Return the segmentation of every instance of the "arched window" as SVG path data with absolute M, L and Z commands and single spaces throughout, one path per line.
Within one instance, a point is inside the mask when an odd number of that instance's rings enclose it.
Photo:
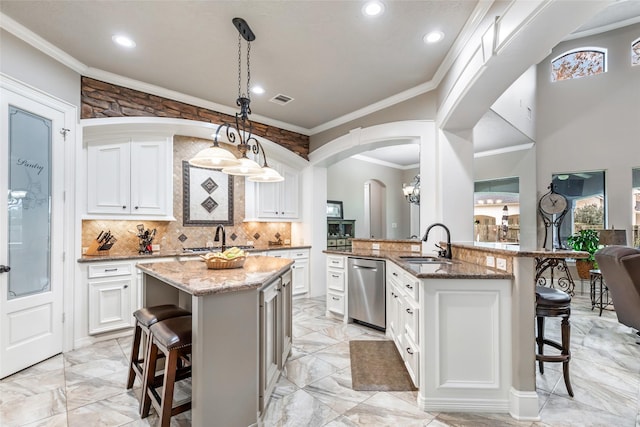
M 607 71 L 606 55 L 607 50 L 603 48 L 580 48 L 568 51 L 562 54 L 551 61 L 551 82 L 571 79 L 600 74 Z
M 632 42 L 631 47 L 631 65 L 633 66 L 640 65 L 640 38 L 639 38 Z

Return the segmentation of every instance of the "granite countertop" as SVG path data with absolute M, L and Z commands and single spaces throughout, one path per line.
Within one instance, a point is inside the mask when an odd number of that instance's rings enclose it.
M 487 252 L 495 254 L 501 254 L 509 256 L 524 257 L 549 258 L 564 258 L 583 259 L 589 257 L 589 252 L 575 251 L 568 249 L 556 249 L 550 250 L 542 248 L 533 250 L 521 249 L 518 244 L 513 244 L 494 242 L 456 242 L 451 244 L 452 248 L 470 249 Z
M 82 263 L 121 260 L 139 260 L 159 258 L 196 257 L 203 255 L 207 252 L 197 252 L 171 251 L 159 251 L 152 254 L 140 254 L 136 253 L 130 254 L 110 254 L 89 256 L 84 255 L 76 261 Z M 309 245 L 284 245 L 282 246 L 256 247 L 249 249 L 244 249 L 247 253 L 256 252 L 271 251 L 297 249 L 308 249 L 312 247 Z M 212 248 L 211 250 L 215 252 L 220 250 L 220 248 Z M 229 248 L 234 246 L 232 245 L 228 245 Z
M 208 269 L 204 261 L 182 261 L 136 264 L 137 268 L 149 275 L 161 280 L 194 296 L 201 296 L 255 289 L 259 288 L 288 270 L 293 263 L 293 260 L 282 258 L 276 258 L 265 256 L 251 256 L 246 258 L 243 268 L 213 270 L 215 269 Z
M 336 254 L 354 257 L 358 257 L 382 259 L 390 260 L 409 273 L 418 278 L 461 279 L 514 279 L 513 274 L 504 271 L 491 269 L 483 266 L 458 260 L 448 260 L 444 259 L 441 263 L 417 264 L 407 262 L 400 257 L 411 256 L 417 257 L 426 256 L 418 252 L 400 251 L 386 251 L 367 249 L 360 249 L 348 251 L 332 250 L 328 249 L 322 252 L 329 254 Z

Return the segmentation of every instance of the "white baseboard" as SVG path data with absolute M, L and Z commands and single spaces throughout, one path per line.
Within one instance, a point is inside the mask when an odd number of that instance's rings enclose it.
M 539 410 L 539 405 L 537 392 L 533 391 L 521 391 L 511 387 L 509 401 L 509 414 L 515 419 L 523 421 L 540 421 Z
M 448 412 L 501 413 L 510 413 L 509 409 L 509 401 L 502 399 L 481 399 L 459 398 L 449 398 L 425 399 L 420 393 L 418 396 L 418 404 L 421 409 L 428 412 Z
M 103 341 L 131 336 L 133 335 L 133 328 L 129 328 L 121 330 L 105 333 L 93 336 L 87 336 L 79 338 L 74 341 L 74 349 L 76 349 L 84 347 Z

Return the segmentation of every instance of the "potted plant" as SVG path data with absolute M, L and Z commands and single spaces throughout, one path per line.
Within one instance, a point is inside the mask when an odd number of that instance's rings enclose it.
M 578 275 L 581 279 L 589 279 L 590 275 L 589 271 L 595 268 L 595 253 L 598 249 L 599 243 L 599 238 L 596 230 L 586 229 L 572 235 L 567 238 L 567 243 L 571 246 L 573 250 L 587 252 L 589 253 L 589 257 L 585 259 L 576 259 L 576 267 Z

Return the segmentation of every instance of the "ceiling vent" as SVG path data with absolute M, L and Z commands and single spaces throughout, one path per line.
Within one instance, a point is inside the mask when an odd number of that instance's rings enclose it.
M 285 105 L 289 103 L 295 99 L 293 98 L 283 94 L 279 94 L 270 99 L 270 103 L 271 102 L 281 105 Z

